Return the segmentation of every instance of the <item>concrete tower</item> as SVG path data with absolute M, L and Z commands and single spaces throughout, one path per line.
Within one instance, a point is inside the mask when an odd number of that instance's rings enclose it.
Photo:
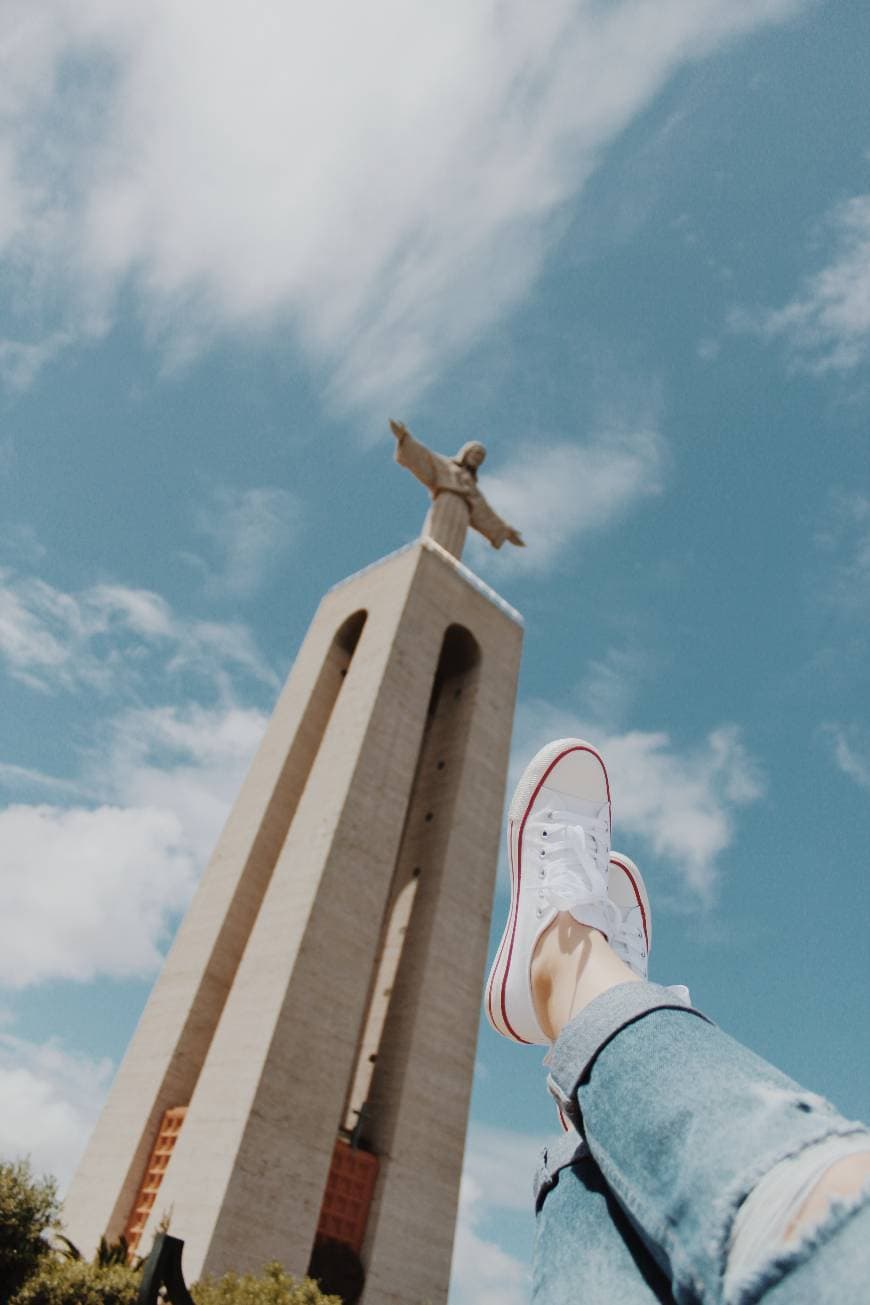
M 280 1261 L 294 1274 L 305 1274 L 317 1238 L 328 1234 L 357 1248 L 366 1270 L 366 1305 L 439 1305 L 446 1300 L 522 635 L 520 618 L 457 559 L 469 521 L 493 538 L 494 520 L 514 543 L 520 537 L 496 517 L 474 486 L 434 487 L 410 461 L 420 452 L 476 479 L 476 464 L 429 453 L 399 427 L 397 456 L 432 489 L 433 507 L 421 539 L 334 587 L 321 602 L 255 758 L 141 1018 L 65 1203 L 66 1232 L 88 1254 L 103 1234 L 113 1240 L 124 1232 L 145 1252 L 162 1216 L 171 1213 L 171 1232 L 184 1240 L 186 1279 Z

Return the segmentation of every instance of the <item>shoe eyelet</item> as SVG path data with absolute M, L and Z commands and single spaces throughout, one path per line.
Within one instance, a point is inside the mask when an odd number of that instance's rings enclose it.
M 548 836 L 548 832 L 549 831 L 546 830 L 542 831 L 542 837 L 546 838 Z
M 543 858 L 544 857 L 546 856 L 546 851 L 545 849 L 541 849 L 539 853 L 539 856 Z
M 539 870 L 538 875 L 539 879 L 543 880 L 545 878 L 546 872 L 542 866 Z
M 543 907 L 538 907 L 536 910 L 536 917 L 541 918 L 544 912 L 543 911 Z

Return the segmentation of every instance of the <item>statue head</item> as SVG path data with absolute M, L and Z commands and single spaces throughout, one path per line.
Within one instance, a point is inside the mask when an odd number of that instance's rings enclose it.
M 453 460 L 460 465 L 465 467 L 474 474 L 486 457 L 486 450 L 483 444 L 475 441 L 470 441 L 463 445 Z

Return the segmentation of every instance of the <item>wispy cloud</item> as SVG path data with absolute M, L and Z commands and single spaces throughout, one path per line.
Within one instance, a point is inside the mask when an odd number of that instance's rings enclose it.
M 858 786 L 870 792 L 870 741 L 854 726 L 848 727 L 832 724 L 825 727 L 824 731 L 830 740 L 835 762 L 839 769 Z
M 70 331 L 57 331 L 40 340 L 31 342 L 0 338 L 0 378 L 11 391 L 22 391 L 28 389 L 33 383 L 41 370 L 59 354 L 65 347 L 73 342 L 74 337 Z
M 0 567 L 0 659 L 14 677 L 34 688 L 50 691 L 84 685 L 106 692 L 129 688 L 143 668 L 143 659 L 155 658 L 168 674 L 192 673 L 216 681 L 228 668 L 243 672 L 274 688 L 275 675 L 260 655 L 246 626 L 240 624 L 186 619 L 179 617 L 159 594 L 118 584 L 97 584 L 75 594 L 60 589 L 37 577 L 22 576 Z
M 628 709 L 634 701 L 643 681 L 649 678 L 655 660 L 649 651 L 631 647 L 609 648 L 604 656 L 589 663 L 573 697 L 576 703 L 584 704 L 590 717 L 601 723 L 606 723 L 610 733 L 623 721 Z
M 8 522 L 0 528 L 0 551 L 4 556 L 15 558 L 20 565 L 36 565 L 46 556 L 46 550 L 33 527 L 29 524 Z
M 583 537 L 622 518 L 635 504 L 662 490 L 665 455 L 665 442 L 654 428 L 643 426 L 608 429 L 587 443 L 537 442 L 521 446 L 496 474 L 481 476 L 481 488 L 496 511 L 524 534 L 529 548 L 516 550 L 506 545 L 498 565 L 529 573 L 549 568 Z M 489 547 L 471 536 L 471 555 L 484 567 L 489 559 Z
M 870 495 L 857 490 L 846 491 L 838 489 L 828 495 L 822 521 L 815 533 L 815 542 L 823 564 L 822 570 L 816 573 L 813 586 L 813 601 L 829 610 L 833 605 L 842 615 L 860 618 L 870 614 Z
M 31 768 L 0 761 L 0 787 L 15 790 L 47 790 L 56 794 L 63 794 L 79 797 L 85 796 L 86 792 L 80 783 L 53 776 Z
M 253 594 L 265 583 L 281 561 L 298 530 L 302 514 L 302 504 L 287 490 L 271 487 L 252 488 L 241 490 L 220 487 L 213 492 L 207 505 L 199 510 L 196 517 L 196 528 L 212 545 L 216 559 L 214 568 L 202 562 L 208 590 L 215 594 L 243 598 Z
M 85 981 L 100 976 L 149 976 L 156 972 L 173 921 L 187 904 L 198 874 L 211 850 L 267 721 L 260 712 L 235 706 L 133 709 L 111 720 L 103 745 L 85 761 L 80 785 L 92 798 L 89 805 L 13 805 L 0 812 L 0 984 L 16 989 L 53 979 Z
M 0 240 L 25 300 L 64 304 L 43 341 L 12 342 L 5 358 L 15 384 L 25 384 L 65 340 L 102 329 L 120 287 L 134 288 L 150 328 L 178 355 L 204 346 L 217 331 L 293 327 L 304 345 L 330 368 L 337 397 L 357 402 L 406 398 L 526 293 L 554 241 L 562 208 L 581 190 L 603 151 L 682 65 L 763 24 L 782 21 L 802 7 L 801 0 L 639 0 L 558 0 L 546 6 L 373 1 L 364 8 L 261 0 L 251 9 L 191 0 L 185 5 L 56 0 L 37 6 L 13 0 L 0 11 L 0 41 L 11 53 L 0 97 Z
M 870 358 L 870 194 L 861 194 L 836 207 L 829 216 L 826 225 L 831 234 L 833 246 L 828 263 L 808 278 L 799 293 L 781 308 L 758 312 L 740 310 L 731 315 L 732 329 L 754 332 L 768 339 L 785 341 L 794 364 L 820 374 L 832 371 L 846 372 Z

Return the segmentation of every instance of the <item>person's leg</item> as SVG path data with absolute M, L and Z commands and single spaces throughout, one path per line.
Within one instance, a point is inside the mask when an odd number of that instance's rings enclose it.
M 512 904 L 486 987 L 485 1012 L 495 1031 L 516 1042 L 552 1046 L 550 1086 L 562 1111 L 586 1137 L 606 1184 L 671 1281 L 675 1301 L 751 1302 L 766 1294 L 777 1303 L 856 1299 L 842 1283 L 862 1283 L 870 1271 L 854 1257 L 870 1254 L 870 1203 L 858 1194 L 867 1162 L 824 1151 L 825 1169 L 813 1175 L 821 1145 L 870 1148 L 870 1134 L 723 1034 L 675 992 L 645 982 L 648 949 L 643 894 L 619 904 L 610 894 L 610 786 L 603 760 L 595 747 L 579 739 L 560 739 L 540 749 L 520 778 L 507 815 Z M 739 1212 L 752 1212 L 770 1209 L 766 1239 L 753 1246 Z M 562 1270 L 582 1290 L 583 1262 L 580 1256 Z M 817 1266 L 834 1258 L 839 1269 L 825 1278 Z M 625 908 L 634 900 L 642 927 L 636 928 Z M 835 1284 L 829 1295 L 818 1293 L 822 1280 Z M 865 1225 L 863 1238 L 853 1233 L 857 1218 Z M 827 1211 L 816 1225 L 815 1205 Z M 827 1210 L 839 1187 L 842 1199 Z
M 605 1182 L 599 1168 L 587 1153 L 558 1168 L 550 1159 L 551 1173 L 546 1170 L 538 1195 L 535 1240 L 532 1268 L 532 1305 L 576 1305 L 578 1300 L 605 1305 L 673 1305 L 669 1282 Z
M 803 1302 L 844 1301 L 870 1273 L 870 1134 L 725 1035 L 696 1012 L 678 1005 L 665 990 L 619 973 L 619 962 L 599 933 L 581 924 L 558 920 L 539 941 L 532 965 L 535 1005 L 542 1025 L 557 1038 L 551 1054 L 550 1087 L 563 1110 L 580 1128 L 609 1187 L 671 1280 L 675 1300 L 746 1301 L 764 1299 Z M 755 1190 L 775 1213 L 767 1245 L 747 1236 L 745 1226 L 732 1241 L 738 1211 Z M 815 1145 L 862 1149 L 864 1153 L 836 1159 L 812 1176 Z M 838 1266 L 825 1277 L 818 1266 L 823 1261 Z M 864 1234 L 853 1231 L 857 1219 Z
M 609 1188 L 575 1129 L 569 1127 L 557 1142 L 546 1149 L 535 1182 L 536 1233 L 532 1269 L 532 1305 L 576 1305 L 578 1298 L 590 1302 L 618 1302 L 623 1305 L 673 1304 L 669 1281 Z M 652 911 L 643 878 L 637 866 L 623 853 L 611 853 L 607 891 L 626 924 L 615 944 L 639 976 L 645 979 L 652 934 Z M 546 985 L 548 972 L 540 959 L 553 947 L 568 947 L 573 921 L 563 913 L 555 926 L 544 931 L 536 969 Z M 549 993 L 564 1009 L 575 994 L 550 989 Z M 618 967 L 614 975 L 621 980 L 626 972 Z M 549 1026 L 550 1020 L 541 1012 L 542 1025 Z

